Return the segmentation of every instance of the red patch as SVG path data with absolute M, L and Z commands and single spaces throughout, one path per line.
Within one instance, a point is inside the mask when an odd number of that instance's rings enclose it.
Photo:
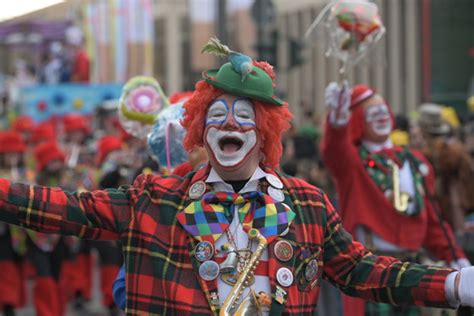
M 42 112 L 44 112 L 47 108 L 47 104 L 46 102 L 42 100 L 43 101 L 39 101 L 37 105 L 38 110 Z

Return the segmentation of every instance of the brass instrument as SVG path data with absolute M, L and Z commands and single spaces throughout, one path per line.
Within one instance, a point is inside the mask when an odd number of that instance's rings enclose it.
M 248 295 L 242 302 L 239 306 L 235 313 L 235 315 L 246 316 L 253 316 L 262 314 L 260 312 L 261 308 L 258 300 L 257 295 L 253 289 L 250 289 L 250 293 Z
M 248 231 L 248 235 L 250 239 L 258 239 L 258 244 L 256 249 L 253 253 L 244 269 L 240 274 L 235 284 L 232 288 L 229 294 L 225 300 L 220 310 L 219 316 L 227 316 L 232 315 L 231 312 L 236 306 L 236 303 L 239 299 L 243 291 L 249 284 L 249 278 L 252 277 L 253 272 L 258 264 L 260 256 L 267 245 L 267 241 L 265 237 L 256 229 L 253 228 Z M 238 309 L 234 315 L 246 315 L 245 308 L 240 308 L 240 305 Z
M 407 215 L 407 211 L 409 203 L 409 199 L 410 197 L 408 193 L 404 192 L 400 192 L 400 173 L 399 168 L 397 164 L 391 160 L 388 160 L 388 164 L 390 165 L 392 169 L 393 191 L 393 201 L 394 207 L 399 214 Z

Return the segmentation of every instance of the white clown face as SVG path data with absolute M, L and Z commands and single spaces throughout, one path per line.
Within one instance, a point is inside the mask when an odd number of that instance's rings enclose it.
M 379 136 L 385 136 L 389 135 L 392 129 L 392 123 L 389 110 L 387 104 L 381 103 L 383 104 L 375 104 L 368 107 L 365 111 L 365 119 L 367 124 L 369 124 L 374 133 Z
M 364 110 L 365 127 L 364 128 L 363 138 L 366 140 L 378 143 L 382 143 L 387 140 L 393 128 L 393 124 L 391 115 L 390 110 L 388 106 L 382 97 L 376 94 L 365 101 L 361 104 Z
M 227 94 L 224 94 L 217 99 L 209 106 L 206 118 L 206 125 L 204 135 L 204 141 L 205 145 L 208 150 L 211 162 L 215 166 L 222 169 L 239 169 L 242 165 L 246 165 L 248 161 L 252 161 L 252 165 L 258 164 L 258 140 L 256 128 L 255 112 L 254 107 L 251 101 L 247 99 Z

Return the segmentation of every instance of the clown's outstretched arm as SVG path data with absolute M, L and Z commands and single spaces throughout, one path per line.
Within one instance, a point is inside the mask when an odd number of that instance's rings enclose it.
M 327 118 L 325 124 L 325 129 L 321 144 L 321 151 L 323 159 L 328 168 L 335 178 L 342 178 L 347 177 L 354 163 L 358 163 L 356 157 L 358 157 L 356 146 L 351 142 L 348 124 L 351 116 L 350 109 L 351 89 L 346 81 L 340 86 L 335 82 L 330 83 L 326 88 L 325 95 L 325 100 L 328 111 Z
M 325 241 L 323 255 L 323 270 L 325 278 L 328 279 L 348 295 L 355 296 L 371 301 L 382 302 L 397 306 L 410 305 L 415 305 L 444 308 L 455 308 L 461 305 L 474 306 L 474 267 L 463 268 L 459 272 L 449 268 L 428 266 L 407 262 L 400 262 L 394 258 L 382 256 L 376 256 L 364 249 L 363 245 L 353 240 L 351 236 L 342 226 L 341 219 L 325 195 L 324 202 L 327 222 L 325 234 Z
M 58 188 L 47 187 L 14 183 L 6 179 L 0 179 L 0 220 L 12 224 L 17 225 L 40 232 L 67 235 L 73 235 L 81 238 L 94 239 L 104 239 L 115 240 L 119 238 L 121 232 L 126 229 L 131 218 L 133 206 L 139 194 L 140 190 L 135 187 L 123 187 L 119 189 L 103 190 L 77 193 L 71 193 Z

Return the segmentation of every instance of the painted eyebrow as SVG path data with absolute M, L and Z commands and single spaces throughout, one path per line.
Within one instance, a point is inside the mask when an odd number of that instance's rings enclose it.
M 226 107 L 226 108 L 229 112 L 229 107 L 227 101 L 224 99 L 215 99 L 217 100 L 213 100 L 215 101 L 211 103 L 209 107 L 220 101 L 223 102 Z
M 235 110 L 235 105 L 237 101 L 248 101 L 253 107 L 253 104 L 250 99 L 246 98 L 238 98 L 236 99 L 235 99 L 232 105 L 232 112 L 236 111 Z
M 379 103 L 381 104 L 375 104 L 371 106 L 365 110 L 365 113 L 368 113 L 370 111 L 374 111 L 378 110 L 379 107 L 384 106 L 387 108 L 389 107 L 384 103 Z
M 219 123 L 224 122 L 229 114 L 230 111 L 229 108 L 227 101 L 225 99 L 219 98 L 221 99 L 217 99 L 209 105 L 209 108 L 213 105 L 218 102 L 221 101 L 224 105 L 226 109 L 227 112 L 225 116 L 224 120 L 218 120 L 220 121 L 213 120 L 208 117 L 209 113 L 209 109 L 208 108 L 207 113 L 205 117 L 204 118 L 204 123 L 206 127 L 209 124 Z

